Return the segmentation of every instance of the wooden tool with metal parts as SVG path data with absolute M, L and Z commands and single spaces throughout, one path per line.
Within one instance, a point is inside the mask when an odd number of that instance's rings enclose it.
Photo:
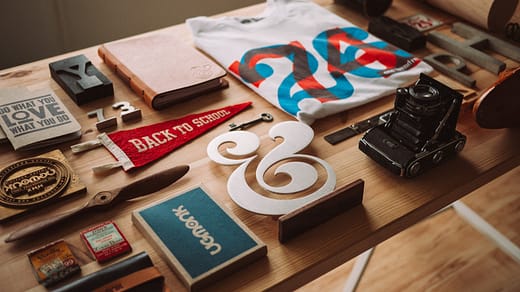
M 28 237 L 66 220 L 71 219 L 87 212 L 106 209 L 115 205 L 120 202 L 129 200 L 155 192 L 173 183 L 185 175 L 190 168 L 186 164 L 168 169 L 144 178 L 121 188 L 108 191 L 102 191 L 96 194 L 81 207 L 43 220 L 35 224 L 29 225 L 21 229 L 10 234 L 5 240 L 5 242 L 11 242 Z

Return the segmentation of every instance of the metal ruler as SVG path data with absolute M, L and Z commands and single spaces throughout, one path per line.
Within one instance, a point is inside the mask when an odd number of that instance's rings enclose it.
M 335 132 L 331 134 L 325 136 L 324 139 L 331 144 L 334 145 L 366 131 L 376 126 L 386 123 L 391 113 L 395 110 L 391 109 L 373 116 L 369 118 L 356 123 Z

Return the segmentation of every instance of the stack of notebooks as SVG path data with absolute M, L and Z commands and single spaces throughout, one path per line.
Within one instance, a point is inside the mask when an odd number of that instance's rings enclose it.
M 155 109 L 162 109 L 176 102 L 207 92 L 227 87 L 228 83 L 223 77 L 227 74 L 220 66 L 194 48 L 187 45 L 170 33 L 163 32 L 159 34 L 145 35 L 108 43 L 101 45 L 98 50 L 99 55 L 107 65 L 119 75 L 139 96 L 143 97 L 147 104 Z

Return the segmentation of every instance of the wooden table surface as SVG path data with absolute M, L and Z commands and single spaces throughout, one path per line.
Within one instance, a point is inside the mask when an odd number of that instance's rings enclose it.
M 332 146 L 322 138 L 327 134 L 392 107 L 393 95 L 358 108 L 319 120 L 312 125 L 316 137 L 303 152 L 323 159 L 331 164 L 337 175 L 337 188 L 361 178 L 366 182 L 363 204 L 284 244 L 279 244 L 276 218 L 254 214 L 240 208 L 229 197 L 226 190 L 226 180 L 235 167 L 219 165 L 209 160 L 206 154 L 206 145 L 216 136 L 227 131 L 227 125 L 223 124 L 152 164 L 127 173 L 119 169 L 102 176 L 94 174 L 91 168 L 114 160 L 106 149 L 100 148 L 79 155 L 71 153 L 70 146 L 78 141 L 59 145 L 73 168 L 87 187 L 87 194 L 54 204 L 0 225 L 0 275 L 1 291 L 42 290 L 32 273 L 26 253 L 51 241 L 63 238 L 80 254 L 88 253 L 79 236 L 79 231 L 106 220 L 115 220 L 129 240 L 133 248 L 132 255 L 145 250 L 166 277 L 166 284 L 174 291 L 185 290 L 179 280 L 131 222 L 131 212 L 137 208 L 202 183 L 207 187 L 213 197 L 239 217 L 268 247 L 268 256 L 218 282 L 209 290 L 262 290 L 270 288 L 288 289 L 296 287 L 313 279 L 421 220 L 520 164 L 520 129 L 487 130 L 479 128 L 466 106 L 461 113 L 457 129 L 467 136 L 467 144 L 463 151 L 454 158 L 414 179 L 405 179 L 388 172 L 357 149 L 360 136 Z M 117 115 L 110 106 L 117 101 L 128 101 L 143 111 L 143 120 L 135 124 L 124 124 L 119 121 L 118 130 L 133 128 L 246 101 L 253 101 L 253 107 L 232 118 L 234 122 L 249 121 L 264 111 L 272 113 L 275 123 L 293 119 L 264 100 L 229 75 L 230 87 L 222 91 L 207 94 L 160 111 L 152 111 L 97 57 L 96 46 L 0 71 L 0 87 L 25 86 L 30 88 L 51 87 L 80 122 L 84 134 L 81 141 L 93 140 L 96 136 L 95 119 L 89 119 L 85 113 L 100 107 L 105 109 L 106 116 Z M 151 196 L 135 202 L 122 204 L 113 209 L 64 224 L 29 242 L 4 243 L 4 237 L 23 225 L 33 223 L 50 214 L 55 214 L 80 205 L 92 194 L 126 184 L 171 166 L 188 163 L 191 168 L 187 175 L 172 186 Z M 114 82 L 115 97 L 97 101 L 78 107 L 49 75 L 48 63 L 79 54 L 84 54 Z M 396 19 L 422 12 L 448 23 L 455 21 L 453 17 L 413 0 L 395 0 L 387 15 Z M 330 1 L 320 0 L 318 3 L 363 28 L 367 28 L 367 20 L 357 13 Z M 29 152 L 14 152 L 9 144 L 0 145 L 0 160 L 3 165 L 16 160 L 56 149 L 52 148 Z M 271 141 L 267 134 L 273 123 L 261 123 L 249 129 L 261 137 L 260 155 L 264 155 L 281 141 Z M 477 82 L 477 91 L 481 92 L 498 78 L 494 75 L 468 62 L 468 69 Z M 86 256 L 79 256 L 83 273 L 87 274 L 104 267 Z M 226 13 L 230 15 L 256 15 L 266 7 L 262 4 Z M 177 32 L 180 38 L 191 44 L 191 36 L 184 24 L 165 29 Z M 428 43 L 426 49 L 416 52 L 419 57 L 441 50 Z M 520 64 L 498 57 L 506 62 L 508 68 L 514 68 Z M 444 25 L 436 30 L 449 31 L 449 25 Z

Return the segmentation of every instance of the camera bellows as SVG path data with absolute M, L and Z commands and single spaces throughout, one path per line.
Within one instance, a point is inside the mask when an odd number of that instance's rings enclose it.
M 359 148 L 370 157 L 396 174 L 407 177 L 412 177 L 440 163 L 444 158 L 462 150 L 465 144 L 466 137 L 455 130 L 463 95 L 426 75 L 421 74 L 420 79 L 413 85 L 407 88 L 398 88 L 396 92 L 395 109 L 386 123 L 375 127 L 368 131 L 360 141 Z

